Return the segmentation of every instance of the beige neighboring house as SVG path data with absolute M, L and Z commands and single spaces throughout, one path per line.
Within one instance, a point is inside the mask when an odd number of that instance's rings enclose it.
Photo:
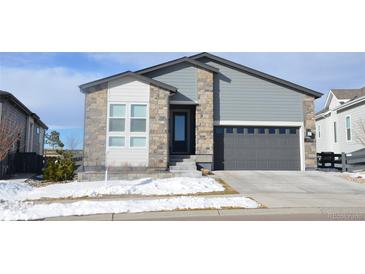
M 355 89 L 333 89 L 328 93 L 324 109 L 316 114 L 316 121 L 317 137 L 316 135 L 317 152 L 350 153 L 365 148 L 365 145 L 358 139 L 362 137 L 364 138 L 365 132 L 362 128 L 363 124 L 365 127 L 365 87 L 361 88 Z
M 33 152 L 39 155 L 43 155 L 44 149 L 44 145 L 45 133 L 48 128 L 40 119 L 37 115 L 30 110 L 19 100 L 15 96 L 9 92 L 4 91 L 0 90 L 0 121 L 3 125 L 8 120 L 16 121 L 16 125 L 20 128 L 20 140 L 14 143 L 12 147 L 10 148 L 9 153 L 20 152 Z M 0 167 L 2 169 L 7 168 L 7 162 L 8 161 L 4 160 Z M 0 170 L 0 177 L 4 171 L 5 170 Z
M 81 85 L 81 92 L 85 95 L 84 152 L 83 170 L 86 172 L 101 171 L 107 167 L 122 170 L 127 167 L 144 169 L 178 171 L 203 167 L 212 170 L 303 170 L 316 168 L 314 100 L 322 95 L 318 92 L 208 53 L 202 53 L 195 55 L 181 58 L 133 72 L 128 71 Z

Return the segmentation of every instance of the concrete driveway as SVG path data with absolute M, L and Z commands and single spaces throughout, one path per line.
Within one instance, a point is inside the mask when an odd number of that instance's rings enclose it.
M 331 173 L 315 171 L 298 172 L 294 171 L 215 171 L 214 173 L 225 181 L 242 194 L 251 197 L 270 208 L 305 207 L 341 207 L 352 208 L 365 207 L 365 184 L 356 183 L 345 179 L 343 175 L 339 173 Z

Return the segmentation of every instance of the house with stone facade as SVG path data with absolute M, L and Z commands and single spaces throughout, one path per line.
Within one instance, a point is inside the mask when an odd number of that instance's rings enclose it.
M 80 90 L 85 96 L 84 151 L 83 172 L 110 169 L 120 171 L 133 169 L 169 171 L 205 168 L 212 170 L 303 170 L 316 168 L 315 122 L 314 100 L 323 94 L 208 53 L 202 53 L 189 57 L 185 57 L 134 72 L 128 71 L 81 85 Z

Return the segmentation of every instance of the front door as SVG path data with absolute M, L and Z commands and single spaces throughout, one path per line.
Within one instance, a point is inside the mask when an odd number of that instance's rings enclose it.
M 186 112 L 173 112 L 172 131 L 172 152 L 175 153 L 182 153 L 180 154 L 188 153 L 188 113 Z

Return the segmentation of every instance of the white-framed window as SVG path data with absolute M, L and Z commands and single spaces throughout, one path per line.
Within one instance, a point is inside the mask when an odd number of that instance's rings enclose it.
M 351 124 L 351 118 L 350 116 L 346 116 L 345 119 L 345 123 L 346 135 L 346 139 L 347 141 L 351 141 L 352 139 Z
M 118 103 L 113 102 L 109 103 L 108 116 L 108 135 L 107 142 L 109 148 L 147 148 L 147 119 L 148 113 L 147 104 L 139 103 Z
M 335 122 L 333 123 L 334 137 L 334 143 L 337 143 L 337 123 Z
M 321 137 L 321 128 L 319 124 L 317 127 L 317 133 L 319 140 Z
M 115 148 L 121 147 L 125 147 L 125 143 L 126 119 L 126 104 L 121 104 L 111 103 L 109 104 L 108 115 L 108 147 Z
M 108 145 L 110 147 L 125 147 L 125 137 L 123 136 L 109 136 Z
M 130 147 L 138 147 L 142 148 L 146 147 L 146 137 L 136 136 L 131 136 L 130 139 Z
M 146 132 L 146 121 L 147 109 L 147 105 L 143 104 L 131 104 L 130 123 L 130 132 Z
M 125 132 L 125 127 L 126 109 L 126 105 L 124 104 L 110 104 L 109 111 L 109 132 Z

